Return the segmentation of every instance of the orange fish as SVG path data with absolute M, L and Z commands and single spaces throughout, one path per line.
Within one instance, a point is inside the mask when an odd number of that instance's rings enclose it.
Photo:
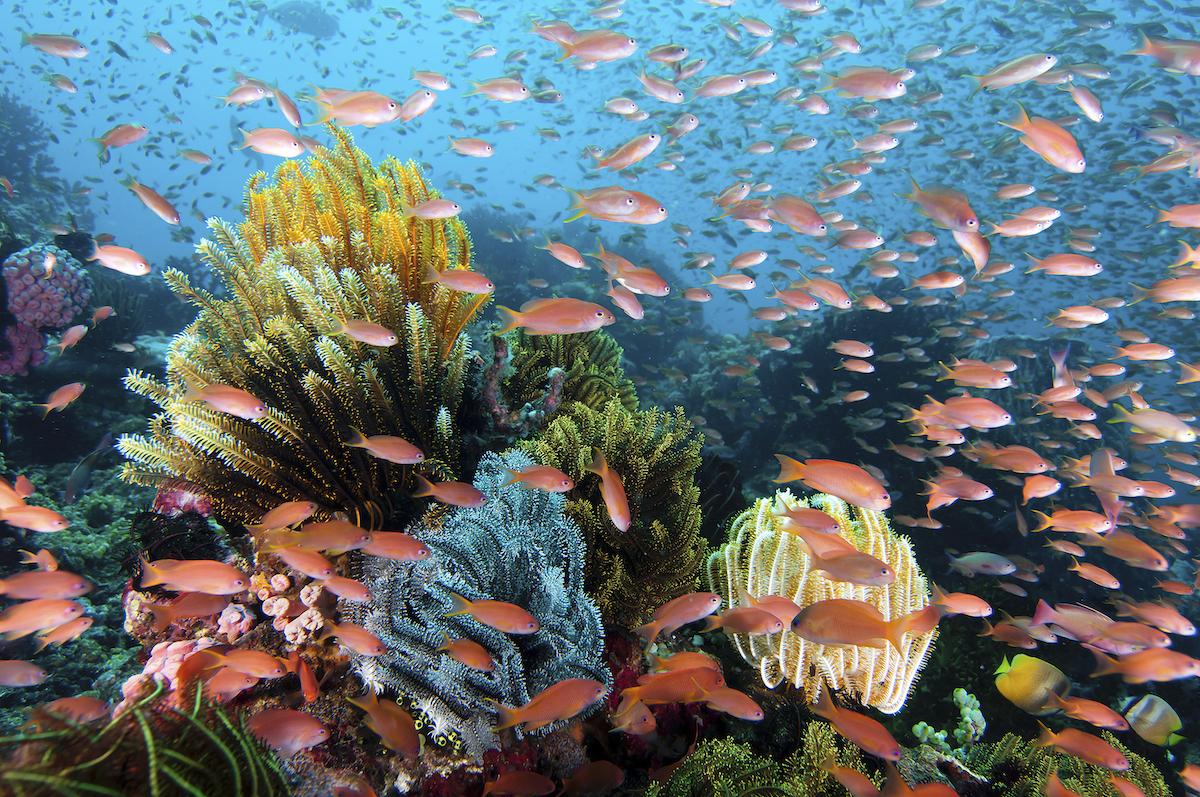
M 1078 758 L 1093 765 L 1116 771 L 1123 771 L 1129 769 L 1130 763 L 1116 748 L 1099 738 L 1085 732 L 1072 728 L 1068 728 L 1056 733 L 1039 723 L 1041 730 L 1039 738 L 1035 743 L 1037 747 L 1052 747 L 1061 752 Z
M 616 528 L 623 532 L 628 531 L 632 521 L 629 505 L 621 478 L 607 463 L 603 453 L 600 449 L 596 447 L 593 460 L 586 470 L 599 476 L 601 493 L 611 521 Z
M 365 725 L 381 737 L 383 745 L 409 759 L 414 759 L 419 755 L 421 747 L 421 739 L 412 716 L 395 701 L 387 699 L 381 701 L 373 690 L 369 689 L 364 696 L 348 698 L 348 702 L 366 712 L 368 717 Z
M 709 592 L 697 592 L 687 594 L 671 600 L 656 609 L 650 622 L 637 628 L 637 632 L 648 646 L 654 644 L 659 634 L 669 634 L 686 624 L 698 621 L 710 615 L 718 609 L 721 603 L 720 595 Z
M 486 649 L 478 643 L 469 639 L 457 639 L 453 640 L 443 631 L 444 644 L 435 650 L 439 652 L 446 652 L 449 656 L 465 666 L 481 672 L 490 672 L 494 667 L 494 661 Z
M 1052 120 L 1040 117 L 1029 117 L 1024 108 L 1018 103 L 1019 117 L 1012 122 L 1001 122 L 1001 124 L 1014 130 L 1021 134 L 1021 143 L 1044 159 L 1048 163 L 1065 172 L 1077 174 L 1085 170 L 1086 162 L 1074 137 L 1064 128 Z
M 131 190 L 146 207 L 151 210 L 161 219 L 169 224 L 178 225 L 181 219 L 180 215 L 173 205 L 160 194 L 147 186 L 142 185 L 130 177 L 123 185 Z
M 43 408 L 45 418 L 50 412 L 63 410 L 81 396 L 86 387 L 85 383 L 76 382 L 67 384 L 54 390 L 47 398 L 46 403 L 34 405 Z
M 330 731 L 316 718 L 305 712 L 289 709 L 276 708 L 261 711 L 255 714 L 246 721 L 246 729 L 276 751 L 283 758 L 289 758 L 302 750 L 321 744 L 330 738 Z
M 1137 684 L 1151 682 L 1160 682 L 1200 676 L 1200 661 L 1181 653 L 1162 648 L 1151 648 L 1114 659 L 1089 646 L 1096 659 L 1096 668 L 1091 677 L 1098 677 L 1111 674 L 1120 674 L 1127 683 Z
M 152 561 L 142 558 L 141 588 L 157 585 L 176 592 L 197 592 L 215 595 L 228 595 L 240 593 L 249 587 L 249 580 L 240 570 L 222 562 L 211 560 L 186 560 L 164 559 Z
M 502 306 L 497 306 L 503 325 L 497 334 L 501 334 L 516 328 L 521 328 L 532 335 L 567 334 L 592 331 L 614 323 L 616 319 L 611 312 L 593 303 L 571 298 L 534 299 L 525 303 L 519 312 Z
M 351 437 L 346 441 L 346 445 L 363 449 L 376 458 L 398 464 L 416 464 L 424 461 L 425 457 L 421 450 L 407 441 L 400 437 L 391 435 L 373 435 L 369 437 L 353 427 L 350 427 Z
M 773 481 L 779 483 L 799 480 L 812 490 L 836 496 L 853 505 L 877 511 L 887 510 L 891 505 L 890 495 L 880 482 L 864 469 L 856 465 L 834 460 L 810 459 L 803 463 L 781 454 L 775 454 L 781 468 L 780 473 Z
M 791 632 L 803 638 L 820 644 L 883 647 L 888 644 L 901 651 L 904 633 L 921 635 L 935 628 L 941 616 L 940 607 L 932 605 L 889 621 L 873 605 L 860 600 L 844 599 L 827 599 L 815 602 L 803 608 L 791 623 Z
M 533 732 L 550 724 L 574 717 L 604 697 L 609 689 L 602 682 L 590 679 L 574 678 L 557 682 L 539 692 L 528 703 L 516 708 L 497 703 L 495 707 L 498 715 L 497 731 L 523 724 L 525 732 Z
M 532 634 L 540 630 L 540 622 L 523 608 L 508 602 L 492 600 L 470 600 L 454 593 L 450 593 L 454 609 L 443 616 L 448 617 L 463 615 L 469 615 L 478 622 L 506 633 L 519 635 Z
M 484 505 L 487 501 L 487 497 L 473 485 L 462 482 L 448 481 L 433 483 L 419 474 L 414 474 L 418 484 L 418 489 L 413 492 L 414 497 L 430 497 L 439 502 L 454 506 L 471 508 Z
M 833 703 L 827 686 L 822 682 L 819 689 L 815 705 L 809 707 L 813 713 L 829 721 L 838 733 L 864 751 L 887 761 L 898 761 L 903 754 L 903 750 L 883 725 L 871 718 L 849 709 L 840 708 Z
M 504 485 L 519 484 L 524 487 L 559 493 L 571 491 L 575 486 L 574 481 L 564 473 L 556 468 L 542 465 L 532 465 L 518 470 L 507 470 L 507 475 Z

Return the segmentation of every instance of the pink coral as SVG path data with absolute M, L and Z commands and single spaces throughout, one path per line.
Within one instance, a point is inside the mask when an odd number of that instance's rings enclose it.
M 36 328 L 15 321 L 5 328 L 0 336 L 0 376 L 11 375 L 26 375 L 30 367 L 36 367 L 46 360 L 46 356 L 43 347 L 43 336 Z
M 5 320 L 0 336 L 0 375 L 24 374 L 45 360 L 43 331 L 56 330 L 68 325 L 86 306 L 91 294 L 90 280 L 80 263 L 66 251 L 49 244 L 39 244 L 14 252 L 0 266 L 4 281 L 4 289 L 0 293 L 7 301 L 0 318 Z
M 117 714 L 128 704 L 132 704 L 152 691 L 156 682 L 162 683 L 167 690 L 173 690 L 180 665 L 191 654 L 217 644 L 215 640 L 203 638 L 194 640 L 183 640 L 156 644 L 151 650 L 142 672 L 127 679 L 122 686 L 123 701 L 116 709 Z

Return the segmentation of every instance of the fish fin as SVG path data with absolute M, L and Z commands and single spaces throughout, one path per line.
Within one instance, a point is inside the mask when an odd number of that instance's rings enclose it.
M 349 426 L 350 435 L 348 439 L 344 441 L 347 446 L 356 447 L 364 447 L 367 441 L 366 436 L 354 426 Z
M 492 729 L 497 732 L 504 729 L 514 727 L 522 722 L 520 718 L 519 709 L 505 705 L 494 699 L 488 698 L 487 701 L 497 713 L 497 723 Z
M 1107 675 L 1120 673 L 1119 664 L 1117 660 L 1112 658 L 1093 646 L 1085 644 L 1083 646 L 1092 652 L 1095 659 L 1096 668 L 1092 673 L 1090 677 L 1095 678 Z
M 775 483 L 780 483 L 800 480 L 803 476 L 805 467 L 804 464 L 792 458 L 782 454 L 774 454 L 775 457 L 779 463 L 780 467 L 780 474 L 772 481 Z
M 832 700 L 826 683 L 822 680 L 819 686 L 815 702 L 809 705 L 809 710 L 821 718 L 831 721 L 837 716 L 838 710 Z
M 1011 664 L 1007 656 L 1004 656 L 1001 663 L 994 672 L 993 674 L 998 675 L 1006 673 L 1011 669 Z
M 164 581 L 161 571 L 152 564 L 144 554 L 141 558 L 141 572 L 140 586 L 143 588 L 150 586 L 162 585 Z
M 1131 305 L 1139 303 L 1147 299 L 1151 293 L 1151 289 L 1146 288 L 1130 282 L 1131 287 L 1139 294 L 1131 301 L 1127 304 Z
M 594 473 L 602 478 L 609 469 L 606 459 L 603 452 L 599 447 L 595 447 L 592 462 L 584 469 L 589 472 Z
M 446 617 L 457 616 L 470 613 L 472 605 L 470 600 L 454 592 L 449 592 L 454 606 L 453 611 L 442 616 Z
M 701 629 L 701 633 L 709 632 L 722 627 L 722 621 L 717 615 L 711 615 L 705 618 L 704 625 Z
M 164 631 L 172 624 L 173 620 L 170 615 L 169 607 L 152 604 L 148 604 L 146 608 L 149 610 L 153 618 L 151 626 L 152 630 L 160 633 Z
M 1187 738 L 1177 733 L 1170 733 L 1167 738 L 1165 746 L 1171 746 Z
M 1039 730 L 1039 737 L 1033 744 L 1038 747 L 1046 747 L 1051 746 L 1054 742 L 1056 737 L 1053 731 L 1038 720 Z
M 434 487 L 433 483 L 419 473 L 414 475 L 418 483 L 418 489 L 411 494 L 415 497 L 426 497 L 434 495 Z
M 505 479 L 500 486 L 509 486 L 517 483 L 521 481 L 521 474 L 516 470 L 509 468 L 503 468 L 506 475 Z
M 432 263 L 427 263 L 425 272 L 422 281 L 424 284 L 435 283 L 439 281 L 440 276 L 440 272 L 434 267 Z
M 636 630 L 637 634 L 648 645 L 653 644 L 657 637 L 661 629 L 661 624 L 657 621 L 653 621 L 640 626 Z
M 1125 55 L 1135 55 L 1139 56 L 1148 55 L 1153 55 L 1153 41 L 1143 32 L 1139 32 L 1141 39 L 1138 48 L 1125 53 Z
M 1132 422 L 1133 414 L 1122 405 L 1115 402 L 1113 405 L 1118 416 L 1107 420 L 1107 423 L 1112 424 L 1127 422 Z
M 1030 528 L 1030 532 L 1039 532 L 1044 531 L 1053 525 L 1051 518 L 1045 513 L 1038 510 L 1032 510 L 1032 513 L 1039 519 L 1040 525 L 1036 527 Z
M 1054 610 L 1044 599 L 1039 599 L 1035 612 L 1031 619 L 1031 625 L 1038 626 L 1046 625 L 1053 622 Z
M 512 330 L 520 326 L 521 320 L 521 316 L 519 312 L 497 304 L 496 309 L 502 323 L 502 327 L 498 330 L 496 334 L 502 334 Z

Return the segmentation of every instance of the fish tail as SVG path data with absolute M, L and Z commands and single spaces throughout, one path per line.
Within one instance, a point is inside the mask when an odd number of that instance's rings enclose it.
M 584 205 L 582 196 L 579 192 L 569 188 L 565 188 L 569 195 L 572 203 L 569 209 L 574 212 L 562 223 L 569 223 L 579 219 L 588 214 Z
M 1038 518 L 1040 525 L 1029 530 L 1032 532 L 1039 532 L 1044 531 L 1053 525 L 1052 519 L 1045 513 L 1038 510 L 1033 510 L 1033 514 Z
M 983 630 L 976 636 L 981 637 L 989 637 L 993 634 L 994 629 L 991 623 L 987 620 L 983 618 Z
M 1030 118 L 1021 103 L 1017 102 L 1017 106 L 1019 115 L 1016 119 L 1011 122 L 998 122 L 1003 126 L 1021 132 L 1028 128 L 1030 122 Z
M 101 164 L 107 163 L 109 161 L 110 157 L 109 151 L 107 145 L 100 139 L 96 138 L 91 140 L 97 143 L 98 149 L 98 159 Z
M 444 615 L 446 617 L 457 616 L 469 613 L 472 607 L 472 602 L 468 599 L 454 592 L 450 592 L 450 594 L 454 609 L 450 612 Z
M 558 40 L 558 44 L 562 47 L 563 53 L 556 59 L 556 63 L 560 63 L 567 60 L 574 55 L 573 46 L 571 43 L 562 40 Z
M 441 634 L 444 641 L 442 645 L 434 650 L 438 652 L 448 650 L 450 645 L 452 641 L 450 637 L 446 631 L 442 629 Z
M 702 633 L 712 631 L 722 627 L 722 621 L 719 616 L 711 615 L 705 618 L 704 625 L 701 630 Z
M 169 627 L 173 620 L 169 611 L 168 607 L 161 606 L 154 604 L 148 604 L 147 608 L 150 612 L 152 616 L 151 628 L 156 632 L 160 632 L 164 631 Z
M 654 621 L 640 626 L 636 630 L 638 636 L 642 638 L 647 645 L 653 644 L 657 637 L 662 627 L 658 621 Z
M 1146 55 L 1154 55 L 1154 45 L 1151 39 L 1143 32 L 1139 32 L 1140 40 L 1138 47 L 1135 49 L 1127 52 L 1126 55 L 1135 55 L 1139 56 Z
M 418 483 L 418 488 L 411 494 L 415 497 L 426 497 L 434 494 L 434 485 L 425 477 L 418 473 L 414 475 Z
M 509 486 L 522 481 L 522 474 L 515 470 L 510 468 L 504 468 L 505 474 L 506 474 L 505 479 L 500 486 Z
M 774 454 L 780 466 L 780 473 L 772 482 L 779 483 L 801 480 L 804 476 L 805 466 L 800 462 L 790 457 L 780 454 Z
M 143 555 L 141 559 L 141 567 L 142 571 L 141 580 L 141 587 L 145 587 L 159 585 L 164 583 L 163 574 Z
M 962 76 L 976 81 L 976 84 L 969 93 L 968 98 L 972 98 L 984 88 L 984 76 L 980 75 L 967 74 Z
M 1001 663 L 994 672 L 993 674 L 998 675 L 1008 672 L 1011 668 L 1011 664 L 1007 656 L 1004 656 Z
M 1123 406 L 1118 403 L 1114 403 L 1113 405 L 1117 414 L 1116 417 L 1108 419 L 1106 423 L 1113 424 L 1125 422 L 1128 423 L 1132 422 L 1132 413 Z
M 1133 300 L 1129 302 L 1129 305 L 1137 304 L 1147 299 L 1151 295 L 1152 290 L 1130 282 L 1131 287 L 1139 294 Z
M 953 378 L 953 370 L 942 362 L 940 360 L 937 364 L 940 374 L 936 381 L 945 381 Z
M 367 441 L 364 434 L 354 426 L 349 427 L 350 434 L 349 438 L 345 441 L 345 444 L 352 447 L 364 447 Z
M 818 716 L 830 721 L 832 721 L 837 715 L 838 710 L 832 701 L 828 688 L 823 679 L 819 686 L 815 702 L 809 706 L 810 710 Z
M 497 723 L 492 730 L 499 731 L 508 728 L 514 727 L 522 722 L 519 709 L 505 705 L 493 699 L 488 700 L 497 714 Z
M 1053 608 L 1043 599 L 1039 599 L 1035 612 L 1031 619 L 1031 625 L 1038 626 L 1047 625 L 1052 622 L 1055 615 Z
M 1091 645 L 1083 645 L 1091 651 L 1095 659 L 1096 668 L 1093 672 L 1090 677 L 1095 678 L 1107 675 L 1120 673 L 1119 662 Z
M 595 446 L 592 461 L 585 469 L 587 471 L 603 477 L 609 468 L 602 450 Z
M 426 284 L 439 282 L 440 273 L 433 265 L 432 263 L 427 263 L 422 282 Z
M 1033 743 L 1038 747 L 1047 747 L 1054 744 L 1056 737 L 1053 731 L 1038 720 L 1039 730 L 1039 738 Z
M 500 317 L 503 326 L 498 330 L 496 334 L 502 334 L 519 327 L 522 319 L 520 313 L 504 306 L 497 305 L 496 309 Z

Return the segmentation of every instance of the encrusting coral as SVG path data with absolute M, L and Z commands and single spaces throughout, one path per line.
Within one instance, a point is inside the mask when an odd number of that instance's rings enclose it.
M 459 508 L 447 514 L 435 513 L 408 530 L 431 550 L 430 558 L 402 562 L 365 557 L 359 575 L 375 595 L 372 603 L 345 608 L 343 614 L 383 639 L 388 651 L 378 657 L 356 656 L 355 667 L 370 689 L 406 694 L 432 723 L 434 737 L 455 733 L 468 753 L 477 758 L 489 747 L 496 746 L 494 701 L 520 707 L 542 689 L 568 678 L 588 678 L 609 682 L 612 677 L 603 662 L 603 631 L 598 610 L 583 590 L 584 541 L 578 526 L 564 515 L 564 496 L 505 482 L 509 471 L 535 464 L 529 456 L 515 450 L 502 456 L 489 452 L 481 459 L 473 484 L 488 497 L 479 508 Z M 525 608 L 539 621 L 540 629 L 531 635 L 510 635 L 490 628 L 465 615 L 445 616 L 454 610 L 453 593 L 468 598 L 506 601 Z M 439 649 L 450 639 L 466 639 L 484 646 L 495 665 L 489 673 L 471 669 Z
M 559 468 L 574 480 L 576 487 L 567 494 L 567 515 L 580 525 L 587 543 L 586 587 L 604 616 L 606 625 L 631 628 L 639 624 L 663 603 L 695 588 L 708 546 L 700 535 L 701 514 L 695 476 L 701 462 L 701 441 L 681 409 L 630 411 L 615 397 L 598 410 L 576 401 L 564 406 L 540 435 L 519 445 L 539 463 Z M 625 533 L 613 526 L 600 491 L 599 479 L 587 471 L 597 448 L 603 453 L 610 467 L 621 476 L 633 523 Z
M 462 399 L 470 348 L 465 328 L 489 296 L 457 292 L 427 279 L 428 270 L 470 269 L 471 249 L 465 226 L 455 218 L 425 220 L 406 213 L 406 209 L 436 196 L 415 165 L 390 158 L 374 166 L 343 130 L 329 128 L 337 143 L 302 163 L 287 161 L 273 175 L 257 174 L 248 182 L 244 221 L 237 226 L 215 219 L 208 221 L 213 238 L 200 241 L 198 251 L 227 287 L 228 299 L 192 286 L 184 273 L 169 269 L 164 275 L 172 289 L 199 308 L 199 317 L 176 337 L 168 354 L 165 381 L 134 371 L 126 377 L 126 386 L 161 406 L 146 436 L 124 436 L 118 446 L 127 459 L 126 480 L 151 485 L 169 478 L 185 479 L 211 496 L 216 516 L 247 524 L 285 500 L 314 500 L 326 511 L 342 510 L 364 525 L 376 526 L 391 513 L 390 495 L 408 478 L 408 466 L 392 465 L 346 445 L 351 425 L 367 435 L 389 434 L 403 437 L 424 452 L 423 469 L 435 477 L 452 478 L 459 466 L 455 419 Z M 257 397 L 267 410 L 256 420 L 243 419 L 193 400 L 188 390 L 216 384 L 234 386 Z M 393 333 L 395 345 L 371 345 L 338 331 L 349 322 L 370 322 Z
M 544 386 L 547 372 L 554 368 L 560 368 L 566 372 L 562 395 L 562 402 L 580 402 L 598 411 L 615 396 L 627 410 L 634 411 L 639 407 L 635 386 L 625 375 L 621 364 L 623 353 L 621 346 L 606 332 L 599 330 L 593 332 L 567 335 L 530 335 L 522 331 L 515 331 L 505 336 L 511 340 L 511 373 L 504 381 L 502 390 L 507 402 L 513 406 L 534 401 Z
M 849 506 L 842 500 L 819 493 L 804 501 L 785 490 L 758 500 L 731 523 L 727 543 L 709 556 L 706 569 L 709 587 L 731 605 L 736 605 L 743 589 L 756 599 L 768 594 L 786 596 L 802 608 L 818 601 L 837 598 L 866 601 L 890 620 L 924 608 L 930 601 L 927 582 L 915 559 L 908 539 L 893 532 L 883 513 Z M 771 635 L 732 635 L 740 656 L 759 669 L 764 684 L 773 689 L 785 680 L 803 689 L 808 700 L 813 702 L 821 682 L 887 714 L 900 711 L 937 635 L 936 629 L 922 635 L 905 634 L 899 653 L 889 646 L 879 648 L 814 644 L 789 631 Z M 887 563 L 897 575 L 894 582 L 885 586 L 863 586 L 828 579 L 824 572 L 811 569 L 811 560 L 800 537 L 785 531 L 779 515 L 786 510 L 810 505 L 831 515 L 839 526 L 838 534 L 861 551 Z

